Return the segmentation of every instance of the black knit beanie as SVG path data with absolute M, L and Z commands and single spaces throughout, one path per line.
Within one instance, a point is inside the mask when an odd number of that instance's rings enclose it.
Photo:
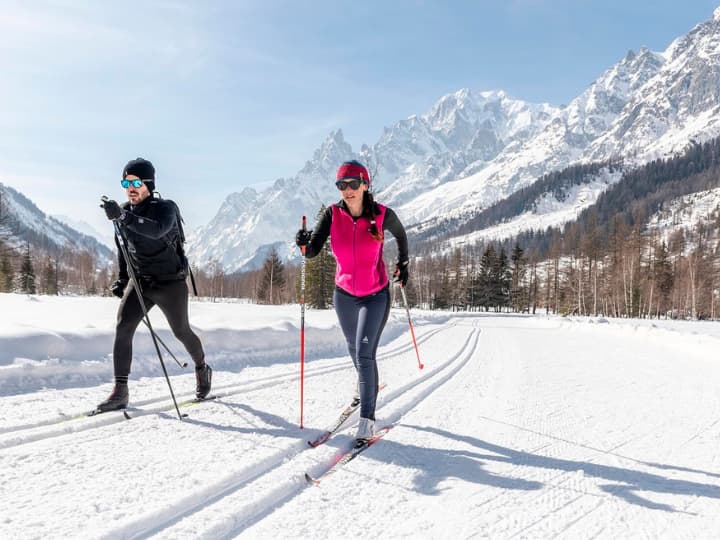
M 122 178 L 125 179 L 127 175 L 134 175 L 141 179 L 147 186 L 149 191 L 152 192 L 155 190 L 155 169 L 153 165 L 150 161 L 140 157 L 128 162 L 124 168 Z

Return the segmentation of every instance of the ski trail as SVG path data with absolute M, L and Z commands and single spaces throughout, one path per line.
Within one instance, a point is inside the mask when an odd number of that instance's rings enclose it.
M 0 450 L 34 442 L 111 425 L 128 420 L 121 411 L 115 411 L 92 417 L 81 416 L 83 412 L 70 414 L 66 417 L 41 421 L 37 423 L 11 427 L 0 431 Z M 239 383 L 218 386 L 214 388 L 212 393 L 220 399 L 237 395 L 271 388 L 290 381 L 299 380 L 299 374 L 294 372 L 258 378 Z M 140 417 L 174 410 L 174 405 L 167 395 L 135 402 L 127 411 L 133 419 Z M 306 371 L 307 380 L 348 369 L 344 362 L 342 365 L 312 368 Z M 378 359 L 388 359 L 413 349 L 412 343 L 394 347 L 379 354 Z M 433 329 L 423 334 L 420 343 L 426 342 L 442 330 L 448 330 L 451 326 Z M 194 393 L 176 394 L 177 403 L 193 399 Z
M 90 417 L 82 417 L 90 408 L 83 410 L 76 410 L 62 416 L 37 421 L 32 423 L 0 428 L 0 449 L 35 441 L 112 424 L 124 420 L 122 416 L 118 418 L 94 418 L 95 422 L 89 422 Z M 215 385 L 212 393 L 222 398 L 244 392 L 267 388 L 293 380 L 299 380 L 299 373 L 288 373 L 256 378 L 245 382 L 221 385 Z M 133 415 L 153 414 L 173 409 L 174 405 L 169 401 L 169 397 L 166 393 L 160 396 L 142 400 L 134 401 L 129 411 L 135 410 Z M 305 373 L 307 379 L 347 369 L 345 365 L 326 367 L 307 367 Z M 384 360 L 413 349 L 412 343 L 383 350 L 378 355 L 378 360 Z M 21 432 L 68 423 L 73 422 L 73 427 L 66 426 L 53 430 L 27 436 L 3 437 L 9 434 L 17 434 Z M 424 343 L 439 332 L 447 328 L 440 327 L 424 332 L 422 337 L 418 337 L 418 343 Z M 191 393 L 175 394 L 178 402 L 192 399 L 195 395 Z M 161 407 L 147 407 L 158 403 L 166 403 Z
M 319 451 L 309 448 L 304 438 L 288 447 L 279 450 L 264 459 L 173 503 L 164 511 L 151 513 L 106 534 L 103 538 L 147 538 L 160 533 L 165 538 L 171 527 L 181 523 L 183 519 L 200 511 L 207 512 L 215 504 L 228 498 L 239 499 L 237 512 L 230 516 L 221 512 L 214 525 L 201 533 L 193 532 L 194 537 L 213 538 L 232 537 L 246 527 L 272 512 L 277 505 L 298 496 L 307 486 L 302 474 L 310 467 L 324 461 L 311 456 Z M 445 361 L 424 373 L 416 379 L 382 396 L 378 410 L 389 421 L 397 422 L 407 412 L 455 375 L 472 357 L 481 332 L 475 324 L 467 334 L 464 342 L 459 350 Z M 244 490 L 255 483 L 264 484 L 268 485 L 253 490 L 251 497 L 244 496 Z M 300 461 L 300 456 L 309 458 Z

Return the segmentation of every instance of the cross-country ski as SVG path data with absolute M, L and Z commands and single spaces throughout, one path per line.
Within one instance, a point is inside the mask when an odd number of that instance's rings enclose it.
M 314 439 L 308 442 L 309 445 L 314 448 L 326 442 L 348 422 L 352 415 L 356 412 L 360 405 L 360 400 L 359 396 L 354 396 L 350 404 L 346 407 L 343 410 L 335 422 L 326 430 Z M 383 390 L 386 386 L 384 383 L 379 386 L 378 391 Z
M 360 454 L 376 443 L 390 430 L 392 426 L 386 426 L 379 430 L 370 438 L 366 440 L 357 440 L 347 449 L 337 454 L 331 461 L 329 468 L 316 477 L 314 477 L 307 473 L 304 475 L 307 482 L 312 484 L 319 485 L 321 481 L 337 471 L 340 468 L 354 459 Z

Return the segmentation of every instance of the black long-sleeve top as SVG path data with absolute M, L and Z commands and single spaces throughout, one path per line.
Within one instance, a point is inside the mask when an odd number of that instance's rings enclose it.
M 125 211 L 123 219 L 117 221 L 127 242 L 128 254 L 134 270 L 139 277 L 152 278 L 159 281 L 181 279 L 186 277 L 184 264 L 177 250 L 180 235 L 178 223 L 178 210 L 176 204 L 170 200 L 149 197 L 137 205 L 131 206 L 129 202 L 122 205 Z M 119 279 L 128 281 L 127 262 L 123 256 L 116 236 L 115 242 L 118 248 Z
M 406 232 L 402 224 L 394 211 L 390 207 L 386 207 L 383 223 L 383 230 L 388 230 L 397 241 L 398 249 L 398 262 L 406 264 L 408 261 L 408 242 Z M 311 235 L 310 242 L 306 247 L 305 256 L 309 258 L 315 257 L 322 249 L 330 233 L 332 221 L 332 208 L 328 206 L 316 224 Z M 340 201 L 337 205 L 345 211 L 349 212 L 344 201 Z

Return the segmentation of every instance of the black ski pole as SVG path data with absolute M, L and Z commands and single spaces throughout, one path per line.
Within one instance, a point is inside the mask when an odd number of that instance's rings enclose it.
M 119 240 L 119 245 L 124 258 L 127 264 L 128 273 L 133 285 L 144 315 L 144 320 L 150 331 L 157 354 L 168 385 L 173 402 L 179 418 L 181 421 L 183 417 L 179 410 L 166 367 L 164 363 L 158 342 L 158 339 L 152 327 L 142 295 L 142 291 L 136 276 L 130 259 L 128 255 L 127 246 L 123 235 L 117 222 L 113 221 L 115 233 Z M 104 204 L 109 199 L 103 195 L 102 200 Z

